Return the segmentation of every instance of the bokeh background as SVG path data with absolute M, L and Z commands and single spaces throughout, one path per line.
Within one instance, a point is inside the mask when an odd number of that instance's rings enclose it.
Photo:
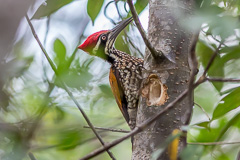
M 38 160 L 64 159 L 73 160 L 78 159 L 102 146 L 89 128 L 84 128 L 87 124 L 79 111 L 59 81 L 59 77 L 64 81 L 92 122 L 96 127 L 115 128 L 129 130 L 127 125 L 118 108 L 111 91 L 108 80 L 108 76 L 110 65 L 106 62 L 98 58 L 90 56 L 77 48 L 90 34 L 100 30 L 111 29 L 123 18 L 130 17 L 129 8 L 125 1 L 95 0 L 46 0 L 26 1 L 23 11 L 27 11 L 33 25 L 40 40 L 56 66 L 60 77 L 56 76 L 42 52 L 34 37 L 24 16 L 26 12 L 17 12 L 14 8 L 20 4 L 8 5 L 6 1 L 1 1 L 3 11 L 1 22 L 9 22 L 7 27 L 2 26 L 1 33 L 1 46 L 0 119 L 0 159 L 29 159 L 28 154 L 29 150 Z M 212 77 L 233 78 L 240 78 L 240 48 L 239 44 L 240 36 L 239 27 L 240 0 L 196 0 L 196 7 L 193 17 L 185 24 L 185 29 L 197 27 L 200 23 L 202 26 L 196 50 L 197 57 L 199 61 L 199 77 L 203 71 L 212 55 L 221 42 L 220 52 L 207 74 Z M 217 141 L 232 142 L 240 141 L 240 92 L 239 83 L 206 82 L 197 88 L 194 96 L 195 102 L 191 124 L 184 127 L 188 132 L 188 142 L 213 142 Z M 233 160 L 237 158 L 240 148 L 239 144 L 208 146 L 200 145 L 189 145 L 181 154 L 183 159 Z M 145 46 L 138 31 L 133 22 L 119 37 L 116 42 L 115 47 L 132 55 L 144 58 Z M 131 159 L 131 144 L 129 139 L 111 149 L 116 158 L 120 160 Z M 147 0 L 135 0 L 134 3 L 145 31 L 147 31 L 149 5 Z M 124 135 L 126 133 L 115 133 L 108 131 L 99 131 L 105 142 L 110 142 Z M 105 152 L 94 159 L 110 159 Z M 18 13 L 19 25 L 17 20 L 12 24 L 14 12 Z M 11 26 L 16 26 L 11 33 L 4 29 Z

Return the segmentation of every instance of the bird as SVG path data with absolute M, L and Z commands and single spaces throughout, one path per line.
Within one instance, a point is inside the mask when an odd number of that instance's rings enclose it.
M 105 30 L 99 31 L 90 35 L 82 44 L 77 47 L 84 51 L 93 56 L 99 57 L 111 64 L 110 70 L 109 77 L 110 86 L 118 106 L 130 128 L 132 130 L 135 128 L 136 124 L 137 109 L 139 98 L 139 93 L 141 81 L 141 76 L 143 68 L 143 59 L 132 56 L 126 53 L 116 49 L 114 46 L 115 41 L 119 34 L 128 24 L 132 22 L 133 18 L 131 17 L 122 21 L 116 26 L 110 30 Z

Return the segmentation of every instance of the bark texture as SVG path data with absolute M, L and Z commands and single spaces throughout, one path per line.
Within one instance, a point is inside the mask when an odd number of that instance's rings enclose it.
M 188 62 L 188 54 L 192 39 L 192 33 L 189 32 L 184 25 L 187 19 L 191 16 L 194 5 L 194 0 L 149 0 L 149 20 L 148 37 L 155 48 L 161 50 L 165 54 L 175 59 L 176 63 L 171 62 L 168 60 L 154 60 L 147 49 L 144 64 L 146 70 L 143 74 L 143 85 L 150 75 L 153 74 L 158 75 L 162 83 L 167 86 L 168 101 L 163 105 L 159 106 L 148 106 L 146 102 L 146 98 L 141 97 L 138 109 L 137 121 L 137 125 L 145 121 L 164 108 L 168 103 L 172 101 L 181 93 L 188 88 L 188 81 L 190 74 L 190 68 Z M 183 101 L 166 112 L 155 122 L 142 132 L 134 136 L 132 160 L 145 160 L 150 159 L 153 152 L 157 150 L 160 146 L 172 132 L 175 129 L 179 129 L 184 125 L 188 124 L 191 116 L 192 111 L 193 101 L 189 102 L 189 98 L 185 98 Z M 186 143 L 186 138 L 181 138 L 178 149 L 179 153 L 183 149 Z M 168 160 L 169 158 L 167 151 L 166 151 L 157 159 L 164 160 Z

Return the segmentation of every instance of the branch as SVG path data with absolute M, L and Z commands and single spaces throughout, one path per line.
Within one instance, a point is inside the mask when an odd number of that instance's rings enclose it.
M 111 24 L 112 22 L 115 26 L 117 24 L 112 18 L 107 15 L 107 8 L 108 8 L 110 4 L 114 2 L 115 6 L 116 9 L 120 19 L 123 20 L 123 17 L 122 17 L 118 8 L 117 3 L 119 1 L 112 1 L 108 2 L 106 6 L 104 8 L 104 13 L 105 17 L 111 21 Z M 142 58 L 144 57 L 143 54 L 138 47 L 135 46 L 131 39 L 127 34 L 125 30 L 124 29 L 124 33 L 131 46 L 140 54 Z
M 117 2 L 114 1 L 114 0 L 109 2 L 108 2 L 106 6 L 104 8 L 104 14 L 107 19 L 111 21 L 111 24 L 112 22 L 115 26 L 116 24 L 116 23 L 112 18 L 107 15 L 107 9 L 110 4 L 115 2 L 116 4 Z
M 190 49 L 189 61 L 189 65 L 191 70 L 188 86 L 188 91 L 189 89 L 188 95 L 189 101 L 188 99 L 189 103 L 189 106 L 193 106 L 192 102 L 193 100 L 193 91 L 194 87 L 193 87 L 195 79 L 196 71 L 197 73 L 198 62 L 196 57 L 195 48 L 196 50 L 196 45 L 198 41 L 199 36 L 199 32 L 195 34 Z
M 136 45 L 135 46 L 133 42 L 126 32 L 126 30 L 124 30 L 124 33 L 131 46 L 140 54 L 141 58 L 145 57 L 144 56 L 143 54 L 137 46 Z M 121 15 L 119 9 L 117 5 L 117 1 L 115 1 L 115 7 L 116 9 L 120 19 L 123 20 L 122 16 Z M 104 10 L 105 12 L 105 9 Z
M 198 83 L 198 81 L 206 81 L 207 79 L 206 75 L 207 73 L 207 72 L 211 66 L 217 55 L 223 42 L 221 42 L 211 57 L 207 65 L 206 69 L 205 69 L 203 74 L 202 75 L 198 80 L 196 83 Z
M 66 85 L 59 76 L 59 74 L 56 67 L 53 62 L 50 58 L 42 44 L 39 39 L 31 22 L 28 16 L 26 14 L 26 18 L 29 25 L 31 29 L 33 35 L 41 49 L 49 63 L 51 67 L 55 73 L 58 77 L 64 89 L 68 94 L 69 96 L 73 101 L 83 116 L 87 123 L 91 128 L 95 135 L 99 140 L 102 145 L 105 146 L 105 144 L 101 137 L 100 136 L 94 128 L 92 123 L 90 121 L 83 109 L 82 109 L 80 105 L 77 101 L 73 96 L 69 89 L 68 89 Z M 106 150 L 111 158 L 114 160 L 115 160 L 115 158 L 112 153 L 108 150 Z
M 59 147 L 62 145 L 61 143 L 59 144 L 52 145 L 46 146 L 39 146 L 31 147 L 31 149 L 29 150 L 34 151 L 40 151 L 54 148 Z M 81 139 L 81 141 L 76 144 L 78 145 L 83 145 L 85 143 L 92 141 L 96 139 L 96 137 L 92 137 L 92 138 L 87 139 L 83 141 Z
M 209 35 L 217 42 L 221 43 L 221 40 L 219 40 L 215 37 L 209 32 L 207 32 L 202 29 L 201 31 L 207 36 Z M 222 43 L 222 45 L 229 48 L 229 46 L 228 46 L 224 43 Z
M 150 51 L 152 55 L 155 59 L 158 57 L 163 57 L 163 53 L 161 51 L 157 51 L 152 45 L 149 40 L 148 40 L 143 28 L 141 24 L 136 11 L 134 6 L 132 2 L 132 0 L 127 0 L 127 2 L 131 11 L 133 18 L 138 29 L 147 47 Z
M 9 123 L 0 123 L 0 132 L 4 132 L 2 131 L 9 132 L 18 133 L 19 131 L 19 129 L 15 126 Z
M 46 29 L 44 40 L 43 45 L 44 43 L 45 48 L 46 46 L 46 44 L 49 31 L 50 21 L 50 16 L 51 15 L 47 16 Z
M 30 153 L 29 151 L 28 155 L 31 160 L 37 160 L 31 151 Z
M 140 54 L 141 58 L 144 58 L 144 56 L 142 52 L 140 50 L 133 42 L 129 36 L 127 34 L 125 30 L 124 33 L 127 38 L 127 39 L 132 47 Z
M 87 160 L 96 156 L 102 153 L 107 149 L 109 149 L 125 140 L 134 135 L 144 130 L 145 129 L 156 120 L 164 113 L 175 106 L 175 105 L 181 101 L 186 97 L 188 93 L 188 89 L 187 89 L 179 95 L 176 99 L 171 102 L 164 108 L 159 112 L 152 117 L 147 120 L 134 128 L 134 129 L 124 136 L 114 141 L 113 141 L 98 149 L 97 149 L 89 154 L 80 159 L 81 160 Z M 195 88 L 200 84 L 206 81 L 205 80 L 205 79 L 200 78 L 194 85 L 194 89 Z
M 195 145 L 227 145 L 236 144 L 240 144 L 240 141 L 237 141 L 233 142 L 188 142 L 188 144 Z
M 204 109 L 203 107 L 198 104 L 194 102 L 194 104 L 200 108 L 208 118 L 210 122 L 211 118 L 210 117 Z
M 207 82 L 208 81 L 221 82 L 240 82 L 240 79 L 228 78 L 214 78 L 206 77 Z
M 206 74 L 212 64 L 216 57 L 221 47 L 222 43 L 223 42 L 221 42 L 215 51 L 210 59 L 206 68 L 204 71 L 203 76 L 206 76 Z
M 129 133 L 130 131 L 125 130 L 121 129 L 107 128 L 99 127 L 95 127 L 93 128 L 105 131 L 117 132 L 124 133 Z M 88 126 L 83 126 L 83 128 L 91 128 Z

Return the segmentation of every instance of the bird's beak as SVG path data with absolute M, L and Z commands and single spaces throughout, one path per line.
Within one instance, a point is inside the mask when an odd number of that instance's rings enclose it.
M 119 33 L 134 19 L 131 17 L 127 19 L 122 21 L 115 27 L 111 30 L 110 40 L 111 39 L 116 39 Z

